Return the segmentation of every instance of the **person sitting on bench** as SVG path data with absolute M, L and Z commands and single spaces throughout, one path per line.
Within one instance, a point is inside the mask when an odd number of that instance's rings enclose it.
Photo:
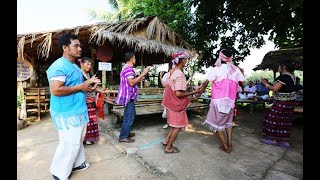
M 255 97 L 260 98 L 264 100 L 268 100 L 270 98 L 269 93 L 270 89 L 264 85 L 260 82 L 257 82 L 255 88 L 256 86 L 256 93 Z M 267 79 L 265 79 L 268 84 L 271 85 L 273 85 L 269 83 Z
M 252 80 L 250 80 L 248 85 L 246 87 L 245 85 L 244 92 L 237 94 L 239 95 L 239 99 L 248 99 L 253 98 L 256 92 L 256 88 Z

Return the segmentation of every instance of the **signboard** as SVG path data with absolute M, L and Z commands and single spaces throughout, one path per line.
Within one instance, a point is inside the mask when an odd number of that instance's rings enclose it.
M 18 60 L 17 58 L 17 81 L 24 81 L 30 78 L 33 72 L 33 68 L 30 62 L 25 60 Z
M 98 70 L 103 71 L 112 71 L 112 63 L 103 62 L 99 62 Z

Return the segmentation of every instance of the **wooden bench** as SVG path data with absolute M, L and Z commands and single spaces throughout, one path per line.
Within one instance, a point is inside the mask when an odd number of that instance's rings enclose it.
M 250 114 L 253 114 L 254 110 L 254 106 L 258 104 L 263 104 L 263 107 L 265 107 L 265 103 L 267 102 L 266 100 L 258 99 L 237 99 L 236 102 L 236 104 L 241 104 L 246 103 L 250 104 Z M 198 98 L 203 100 L 202 101 L 207 103 L 210 104 L 211 98 L 209 97 L 205 97 L 201 96 Z
M 265 103 L 267 102 L 266 100 L 258 99 L 237 99 L 236 102 L 237 104 L 241 104 L 246 103 L 250 104 L 250 114 L 253 114 L 254 110 L 254 106 L 258 104 L 262 104 L 265 109 Z
M 49 88 L 47 87 L 35 88 L 37 87 L 31 87 L 27 88 L 24 88 L 24 94 L 26 101 L 26 106 L 27 114 L 33 113 L 37 113 L 37 120 L 40 120 L 41 118 L 41 113 L 48 112 L 49 112 L 49 107 L 50 95 Z
M 146 95 L 150 95 L 163 94 L 164 88 L 156 88 L 150 87 L 148 88 L 138 88 L 138 93 L 141 94 Z
M 151 91 L 143 90 L 141 94 L 139 91 L 139 101 L 134 104 L 145 104 L 160 103 L 162 100 L 163 87 L 162 89 L 158 88 L 152 90 Z M 109 114 L 109 109 L 113 108 L 114 104 L 116 107 L 117 105 L 115 105 L 115 100 L 116 96 L 117 98 L 118 90 L 110 90 L 106 95 L 104 99 L 104 100 L 106 103 L 106 107 L 107 109 L 106 114 Z M 162 91 L 162 93 L 160 94 L 149 94 L 151 93 L 160 92 L 161 89 Z M 143 97 L 145 96 L 149 96 L 147 98 Z M 142 94 L 146 94 L 147 95 L 142 95 Z
M 161 102 L 152 102 L 146 103 L 139 101 L 135 104 L 136 110 L 136 116 L 148 115 L 153 114 L 161 114 L 163 111 L 163 106 L 161 106 Z M 112 110 L 113 114 L 113 123 L 116 124 L 119 120 L 123 118 L 124 114 L 124 106 L 114 105 Z M 206 110 L 210 107 L 208 106 L 210 105 L 197 102 L 192 102 L 187 108 L 187 110 L 200 109 L 201 109 L 205 110 L 205 114 L 207 112 Z

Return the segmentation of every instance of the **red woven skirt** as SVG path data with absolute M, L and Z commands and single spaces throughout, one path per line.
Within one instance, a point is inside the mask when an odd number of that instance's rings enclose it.
M 97 115 L 95 102 L 89 102 L 91 103 L 87 103 L 88 113 L 89 117 L 89 121 L 87 125 L 87 127 L 86 134 L 84 138 L 84 142 L 87 141 L 91 141 L 95 142 L 99 140 L 99 131 Z

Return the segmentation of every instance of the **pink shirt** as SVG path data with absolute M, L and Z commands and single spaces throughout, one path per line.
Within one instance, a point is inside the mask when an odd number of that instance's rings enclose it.
M 167 78 L 169 78 L 167 83 L 169 83 L 173 91 L 182 90 L 186 90 L 187 88 L 187 81 L 185 76 L 181 70 L 180 69 L 176 69 L 171 75 L 168 73 L 169 74 Z
M 231 74 L 228 69 L 226 64 L 223 64 L 219 67 L 214 67 L 208 75 L 208 81 L 209 81 L 213 82 L 211 92 L 211 98 L 214 103 L 220 106 L 226 106 L 232 108 L 234 107 L 234 105 L 238 88 L 238 83 L 244 81 L 244 77 L 239 68 L 233 73 Z

